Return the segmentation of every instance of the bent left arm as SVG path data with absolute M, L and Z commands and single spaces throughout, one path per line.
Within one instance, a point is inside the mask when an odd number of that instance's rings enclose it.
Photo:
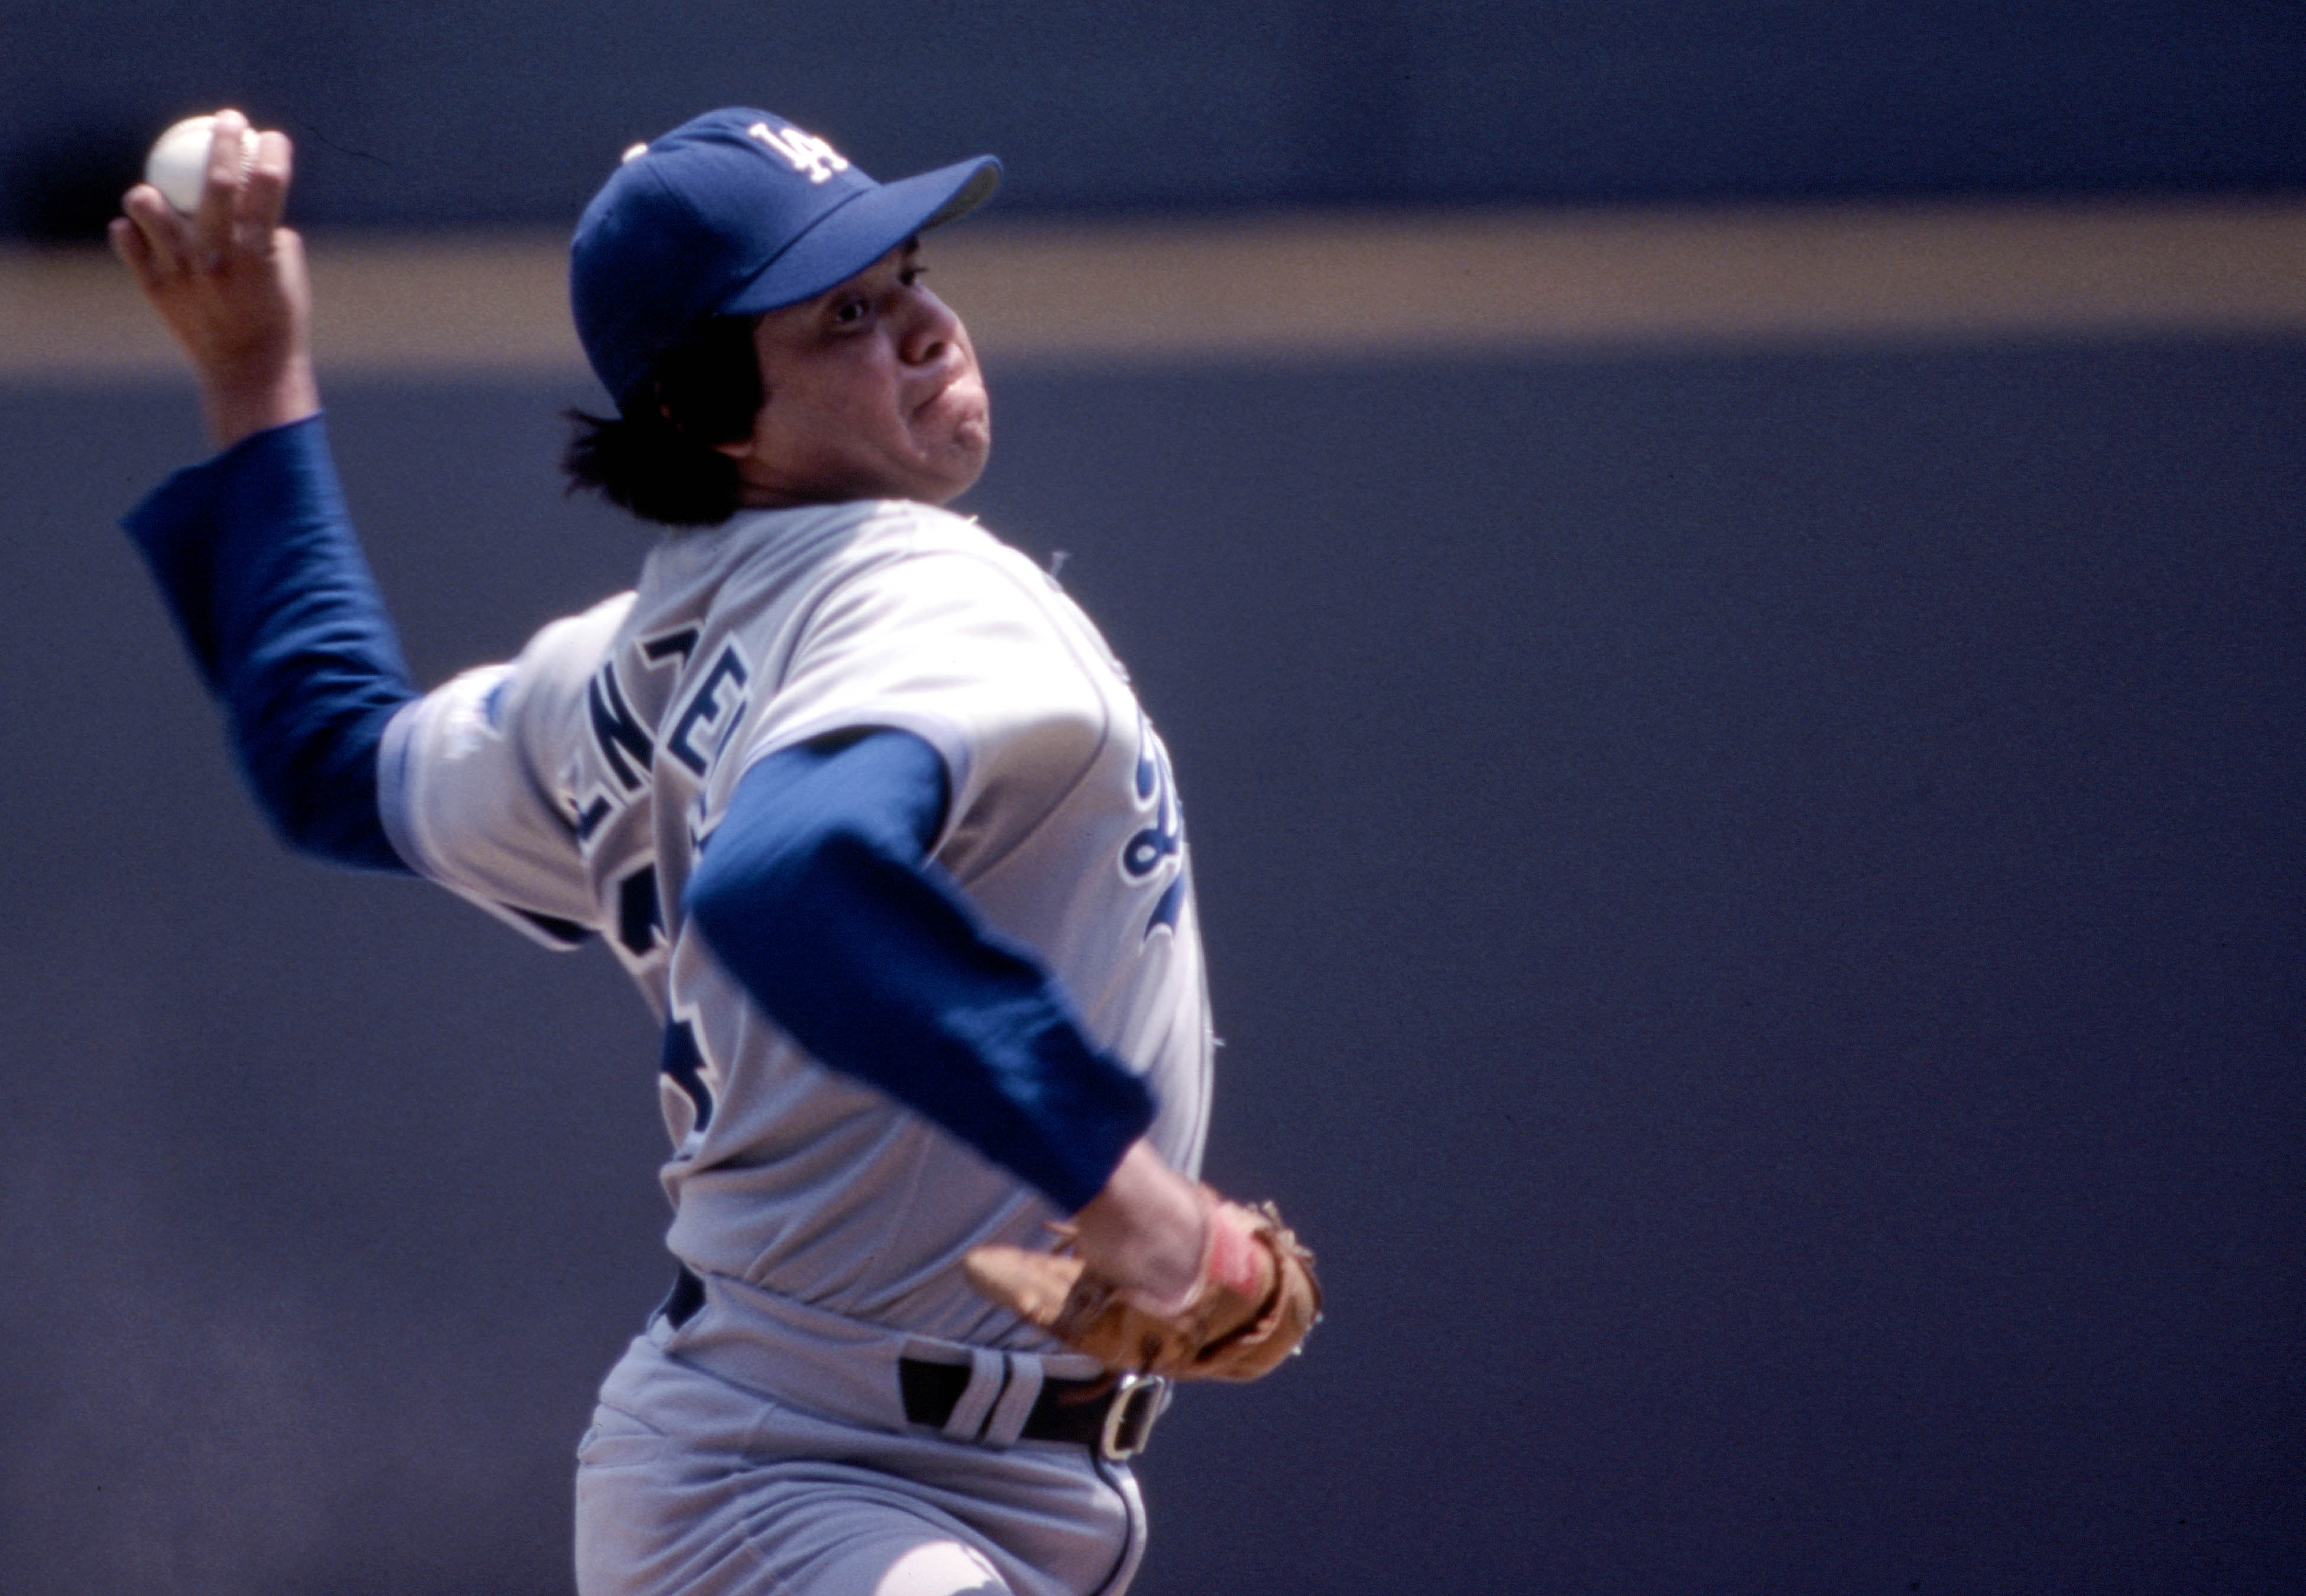
M 1054 978 L 1029 952 L 995 934 L 926 856 L 943 823 L 947 799 L 944 762 L 927 744 L 908 732 L 886 730 L 782 749 L 743 775 L 686 892 L 687 909 L 714 954 L 769 1015 L 822 1063 L 869 1081 L 971 1144 L 1072 1213 L 1095 1199 L 1153 1118 L 1154 1101 L 1144 1083 L 1089 1042 Z
M 1157 1105 L 1145 1084 L 1088 1040 L 1054 977 L 1030 953 L 995 935 L 927 855 L 943 825 L 948 798 L 944 761 L 918 737 L 886 729 L 781 750 L 746 772 L 703 854 L 684 900 L 711 950 L 761 1006 L 822 1063 L 871 1081 L 1031 1184 L 1074 1218 L 1078 1251 L 1108 1277 L 1158 1301 L 1180 1301 L 1195 1292 L 1209 1266 L 1213 1234 L 1200 1189 L 1165 1163 L 1144 1138 Z

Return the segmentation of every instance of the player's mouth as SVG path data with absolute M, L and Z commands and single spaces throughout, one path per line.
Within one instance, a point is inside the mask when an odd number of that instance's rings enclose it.
M 981 406 L 983 400 L 983 388 L 975 379 L 975 372 L 969 365 L 957 363 L 954 367 L 911 411 L 912 418 L 917 422 L 929 419 L 934 413 L 956 407 L 971 408 Z
M 942 387 L 914 410 L 910 424 L 917 436 L 926 440 L 980 440 L 986 430 L 987 406 L 982 388 L 964 379 L 958 379 Z

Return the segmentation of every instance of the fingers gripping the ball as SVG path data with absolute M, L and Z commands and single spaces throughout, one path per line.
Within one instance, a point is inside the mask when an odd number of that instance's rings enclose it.
M 258 134 L 254 157 L 245 166 L 232 214 L 235 243 L 258 256 L 269 252 L 285 214 L 286 200 L 293 168 L 293 148 L 286 134 L 274 129 Z
M 155 148 L 145 182 L 133 186 L 124 198 L 124 218 L 112 226 L 113 241 L 133 269 L 146 265 L 163 275 L 195 269 L 213 272 L 230 269 L 235 260 L 262 260 L 274 252 L 292 171 L 293 149 L 286 135 L 276 131 L 256 133 L 237 111 L 227 110 L 172 127 Z M 197 167 L 189 170 L 188 137 L 201 151 Z
M 148 155 L 143 172 L 143 181 L 157 189 L 176 211 L 188 217 L 198 210 L 211 158 L 218 146 L 215 136 L 220 114 L 190 116 L 168 127 L 155 142 Z M 235 113 L 242 168 L 252 163 L 255 152 L 256 136 Z M 227 141 L 223 148 L 236 148 Z
M 980 1293 L 1112 1370 L 1183 1379 L 1250 1380 L 1266 1374 L 1298 1350 L 1320 1316 L 1321 1295 L 1311 1257 L 1268 1203 L 1251 1209 L 1209 1195 L 1208 1235 L 1200 1276 L 1181 1302 L 1149 1304 L 1088 1267 L 1079 1257 L 993 1244 L 973 1249 L 963 1261 L 967 1277 Z
M 190 358 L 199 377 L 212 440 L 221 448 L 253 431 L 302 418 L 319 408 L 309 350 L 310 287 L 299 238 L 281 225 L 294 159 L 289 140 L 276 131 L 251 136 L 244 116 L 227 109 L 213 117 L 196 204 L 185 214 L 149 182 L 132 187 L 110 231 L 112 242 L 144 294 Z

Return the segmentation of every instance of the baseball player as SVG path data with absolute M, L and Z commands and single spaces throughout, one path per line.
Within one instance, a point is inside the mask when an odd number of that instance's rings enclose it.
M 1000 178 L 990 157 L 881 185 L 823 141 L 765 111 L 713 111 L 629 152 L 583 216 L 571 252 L 579 337 L 617 414 L 585 420 L 568 462 L 576 479 L 666 527 L 632 590 L 544 628 L 516 659 L 416 691 L 338 499 L 306 341 L 309 294 L 298 237 L 280 226 L 292 150 L 270 132 L 243 171 L 239 115 L 221 113 L 199 209 L 182 217 L 147 185 L 129 191 L 113 242 L 193 363 L 217 457 L 169 479 L 126 518 L 228 723 L 252 792 L 291 843 L 336 862 L 431 878 L 553 948 L 603 938 L 659 1017 L 677 1287 L 608 1377 L 578 1455 L 576 1552 L 582 1592 L 1119 1592 L 1142 1555 L 1142 1509 L 1128 1467 L 1175 1378 L 1253 1378 L 1296 1347 L 1319 1310 L 1309 1259 L 1272 1214 L 1224 1202 L 1198 1184 L 1212 1045 L 1184 832 L 1169 758 L 1097 633 L 1042 571 L 943 506 L 981 473 L 991 439 L 986 393 L 965 329 L 924 284 L 918 235 L 982 204 Z

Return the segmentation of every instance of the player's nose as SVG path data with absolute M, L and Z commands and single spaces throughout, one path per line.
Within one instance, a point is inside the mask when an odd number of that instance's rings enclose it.
M 934 294 L 918 286 L 909 296 L 900 348 L 903 359 L 914 365 L 933 365 L 946 358 L 957 346 L 961 323 L 955 314 Z

